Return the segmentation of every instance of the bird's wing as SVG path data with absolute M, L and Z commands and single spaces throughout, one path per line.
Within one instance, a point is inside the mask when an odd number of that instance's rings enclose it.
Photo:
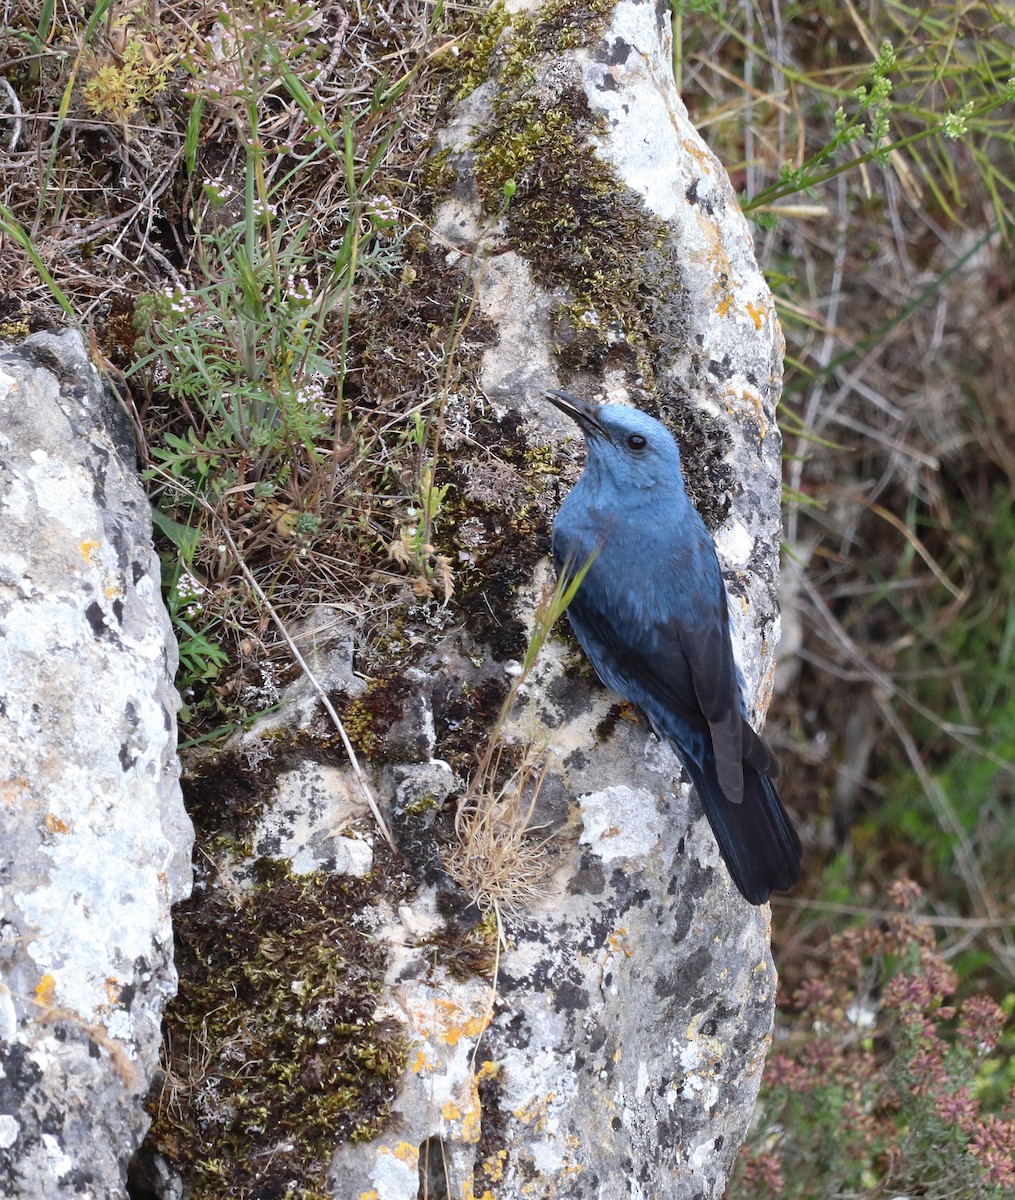
M 725 594 L 720 578 L 714 597 L 699 592 L 682 594 L 680 614 L 663 620 L 632 616 L 631 611 L 618 612 L 594 563 L 569 608 L 569 619 L 605 682 L 623 696 L 644 708 L 663 732 L 668 732 L 659 717 L 668 713 L 696 728 L 709 728 L 720 787 L 729 801 L 739 803 L 743 797 L 743 761 L 768 775 L 775 758 L 742 716 L 740 692 L 729 635 Z
M 743 800 L 743 718 L 740 693 L 729 634 L 725 595 L 720 582 L 718 612 L 713 612 L 711 618 L 695 623 L 690 630 L 674 619 L 666 624 L 665 644 L 677 644 L 688 662 L 695 694 L 710 731 L 719 782 L 724 795 L 734 804 Z

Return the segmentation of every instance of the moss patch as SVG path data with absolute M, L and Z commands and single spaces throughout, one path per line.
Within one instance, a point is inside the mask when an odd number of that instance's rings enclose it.
M 194 898 L 176 909 L 176 956 L 186 986 L 168 1010 L 165 1023 L 168 1058 L 163 1089 L 150 1103 L 154 1124 L 147 1143 L 182 1171 L 191 1200 L 299 1197 L 304 1200 L 326 1195 L 325 1180 L 334 1146 L 343 1139 L 370 1138 L 383 1126 L 407 1057 L 404 1036 L 397 1021 L 376 1019 L 374 1012 L 385 966 L 385 953 L 363 928 L 361 915 L 378 893 L 378 883 L 317 873 L 295 877 L 282 864 L 261 860 L 256 888 L 234 895 L 209 875 L 199 879 Z
M 713 532 L 724 522 L 729 513 L 733 498 L 739 487 L 733 465 L 725 458 L 729 448 L 730 435 L 721 422 L 703 410 L 692 405 L 682 394 L 664 401 L 653 415 L 660 417 L 671 427 L 681 448 L 682 466 L 687 491 L 709 530 Z
M 550 525 L 559 497 L 558 477 L 546 473 L 544 448 L 530 446 L 518 414 L 509 411 L 499 423 L 487 417 L 477 422 L 473 432 L 476 454 L 467 461 L 456 454 L 459 482 L 448 503 L 447 550 L 459 563 L 461 586 L 458 602 L 478 647 L 487 647 L 494 661 L 523 657 L 528 635 L 515 614 L 516 589 L 530 581 L 537 561 L 549 552 Z
M 598 379 L 607 368 L 624 370 L 638 394 L 640 406 L 671 424 L 682 445 L 688 491 L 711 529 L 719 525 L 728 513 L 733 487 L 732 470 L 722 462 L 728 447 L 723 433 L 689 405 L 681 392 L 665 386 L 666 367 L 689 337 L 677 243 L 668 224 L 653 214 L 594 149 L 592 139 L 605 132 L 602 118 L 591 110 L 573 62 L 537 80 L 535 66 L 580 45 L 591 46 L 605 29 L 614 6 L 611 0 L 582 3 L 560 0 L 531 15 L 521 15 L 498 27 L 501 42 L 486 61 L 497 70 L 491 117 L 474 139 L 472 168 L 485 209 L 503 216 L 512 244 L 525 256 L 542 286 L 560 296 L 552 312 L 555 348 L 565 372 Z
M 602 119 L 592 112 L 572 66 L 561 72 L 561 84 L 536 83 L 533 63 L 593 42 L 606 25 L 614 6 L 612 0 L 580 3 L 563 1 L 545 6 L 537 15 L 517 17 L 504 37 L 492 119 L 475 139 L 475 177 L 485 205 L 491 211 L 503 210 L 512 237 L 545 287 L 566 289 L 570 298 L 559 302 L 555 315 L 557 347 L 565 368 L 599 370 L 608 362 L 626 366 L 649 387 L 665 330 L 662 316 L 672 311 L 681 290 L 669 227 L 649 212 L 640 199 L 593 150 L 589 138 L 603 131 Z

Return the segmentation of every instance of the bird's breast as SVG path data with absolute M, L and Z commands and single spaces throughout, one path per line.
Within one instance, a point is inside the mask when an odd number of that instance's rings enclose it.
M 554 553 L 559 562 L 569 561 L 581 566 L 592 559 L 589 582 L 595 592 L 618 595 L 634 617 L 649 622 L 663 620 L 689 603 L 710 607 L 717 605 L 722 583 L 713 543 L 699 515 L 684 497 L 682 504 L 666 502 L 661 496 L 651 506 L 634 503 L 629 495 L 606 503 L 602 497 L 576 488 L 564 501 L 554 525 Z

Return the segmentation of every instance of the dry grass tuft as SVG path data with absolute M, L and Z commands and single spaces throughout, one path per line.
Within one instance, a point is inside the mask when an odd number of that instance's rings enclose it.
M 535 607 L 531 636 L 521 667 L 512 682 L 474 774 L 462 798 L 454 825 L 460 842 L 450 850 L 447 865 L 451 874 L 481 907 L 516 915 L 551 895 L 553 863 L 559 850 L 555 832 L 542 836 L 544 828 L 533 823 L 547 769 L 547 748 L 517 743 L 508 726 L 520 694 L 555 623 L 561 618 L 591 564 L 591 560 L 563 572 L 552 590 L 547 587 Z
M 494 749 L 486 769 L 476 774 L 456 813 L 455 828 L 459 843 L 449 849 L 446 865 L 451 875 L 470 893 L 484 912 L 493 909 L 510 916 L 518 916 L 552 895 L 552 871 L 560 850 L 554 834 L 543 836 L 543 828 L 533 823 L 547 766 L 545 753 L 528 746 L 523 749 L 520 763 L 508 772 L 506 779 L 499 785 L 495 782 L 503 768 L 508 746 L 499 729 L 492 740 Z

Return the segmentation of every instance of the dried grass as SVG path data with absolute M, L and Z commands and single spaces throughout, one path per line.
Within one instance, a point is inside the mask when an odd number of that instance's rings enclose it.
M 509 916 L 519 916 L 553 894 L 552 873 L 561 848 L 553 835 L 545 836 L 542 828 L 534 823 L 541 788 L 547 769 L 546 755 L 533 747 L 524 747 L 519 764 L 509 771 L 503 783 L 495 782 L 503 769 L 507 748 L 501 728 L 491 738 L 493 752 L 486 769 L 479 772 L 467 791 L 456 813 L 455 828 L 459 843 L 452 845 L 445 863 L 451 875 L 468 891 L 484 911 L 495 909 Z

